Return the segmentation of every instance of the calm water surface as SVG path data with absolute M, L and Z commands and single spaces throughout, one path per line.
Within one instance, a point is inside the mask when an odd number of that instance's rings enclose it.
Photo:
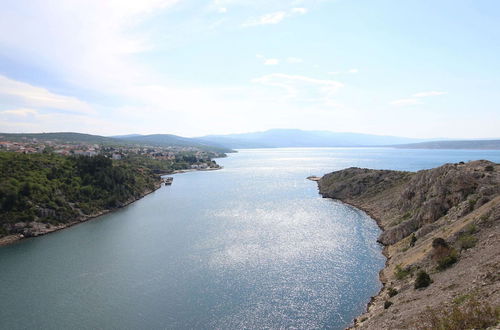
M 212 172 L 200 172 L 176 175 L 173 185 L 161 189 L 124 209 L 57 233 L 0 248 L 0 329 L 90 329 L 263 328 L 342 328 L 363 311 L 370 296 L 376 294 L 380 287 L 377 275 L 384 263 L 380 247 L 375 241 L 380 232 L 374 221 L 358 210 L 318 196 L 316 184 L 304 179 L 309 175 L 319 175 L 350 166 L 411 170 L 435 167 L 441 164 L 482 158 L 500 162 L 500 151 L 442 151 L 375 149 L 268 149 L 264 150 L 246 150 L 219 161 L 226 168 Z

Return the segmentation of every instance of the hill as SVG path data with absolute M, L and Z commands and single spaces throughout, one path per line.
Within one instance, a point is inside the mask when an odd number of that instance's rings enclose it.
M 383 231 L 379 239 L 385 246 L 384 253 L 388 258 L 385 269 L 379 274 L 384 286 L 380 293 L 372 300 L 366 313 L 357 318 L 354 328 L 369 329 L 457 329 L 486 328 L 499 323 L 500 291 L 500 253 L 500 165 L 482 160 L 467 163 L 449 164 L 433 169 L 416 172 L 405 172 L 350 168 L 325 175 L 318 182 L 320 193 L 325 197 L 339 199 L 366 211 L 376 220 Z
M 130 161 L 114 161 L 103 156 L 87 157 L 66 157 L 53 154 L 24 154 L 9 152 L 0 152 L 0 237 L 10 235 L 16 240 L 20 237 L 37 236 L 72 225 L 116 208 L 121 207 L 160 187 L 160 177 L 154 171 L 153 164 Z
M 352 147 L 375 146 L 399 144 L 424 141 L 420 139 L 416 139 L 400 137 L 353 133 L 343 133 L 324 131 L 307 131 L 296 129 L 273 129 L 268 131 L 238 134 L 220 135 L 210 135 L 197 138 L 198 141 L 220 145 L 235 149 L 256 148 L 306 147 Z
M 212 143 L 208 141 L 202 141 L 198 139 L 188 138 L 170 134 L 163 134 L 141 135 L 132 134 L 132 135 L 119 136 L 115 137 L 117 140 L 128 143 L 140 144 L 144 144 L 164 147 L 166 146 L 189 147 L 193 147 L 198 148 L 202 150 L 206 150 L 220 152 L 232 152 L 231 147 L 222 146 L 217 143 Z
M 36 139 L 39 141 L 52 141 L 63 144 L 94 144 L 120 146 L 124 146 L 137 145 L 142 146 L 147 145 L 163 147 L 192 147 L 207 151 L 212 151 L 221 153 L 232 152 L 231 149 L 204 142 L 197 141 L 196 139 L 188 138 L 167 134 L 143 135 L 134 134 L 108 137 L 81 133 L 69 132 L 56 132 L 52 133 L 0 133 L 0 141 L 23 142 L 23 141 Z
M 122 143 L 118 140 L 113 138 L 96 135 L 86 134 L 82 133 L 68 132 L 55 132 L 53 133 L 0 133 L 0 140 L 3 140 L 17 142 L 21 142 L 27 139 L 36 139 L 42 141 L 56 141 L 62 143 L 79 143 L 102 144 L 113 144 Z
M 436 141 L 426 142 L 407 144 L 394 145 L 395 148 L 414 149 L 469 149 L 492 150 L 500 150 L 500 140 L 461 140 L 459 141 Z

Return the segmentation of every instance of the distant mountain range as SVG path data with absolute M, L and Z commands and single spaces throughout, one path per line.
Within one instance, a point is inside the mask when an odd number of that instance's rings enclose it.
M 409 144 L 405 144 L 393 145 L 397 148 L 410 149 L 469 149 L 492 150 L 500 150 L 500 140 L 463 140 L 457 141 L 453 140 L 451 141 L 436 141 L 416 143 Z
M 232 152 L 232 148 L 222 145 L 208 141 L 204 141 L 196 138 L 188 138 L 170 134 L 162 134 L 142 135 L 130 134 L 132 135 L 115 136 L 111 137 L 129 143 L 143 144 L 161 146 L 170 146 L 191 147 L 195 147 L 199 148 L 203 150 L 208 150 L 222 152 Z
M 489 149 L 500 150 L 500 140 L 468 140 L 458 141 L 452 140 L 422 139 L 354 133 L 343 133 L 324 131 L 307 131 L 295 129 L 273 129 L 268 131 L 238 134 L 218 135 L 211 135 L 194 138 L 188 138 L 170 134 L 158 134 L 146 135 L 134 134 L 114 136 L 109 137 L 94 135 L 69 132 L 49 133 L 28 133 L 24 134 L 0 133 L 0 140 L 20 141 L 26 138 L 36 138 L 40 140 L 51 140 L 70 143 L 76 143 L 80 142 L 115 145 L 140 145 L 163 146 L 196 147 L 205 150 L 221 152 L 230 152 L 234 149 L 264 148 L 303 147 L 389 147 L 413 149 Z
M 414 143 L 421 142 L 430 140 L 390 136 L 386 136 L 354 133 L 342 133 L 326 131 L 307 131 L 296 129 L 273 129 L 267 131 L 250 133 L 221 135 L 210 135 L 197 138 L 198 141 L 224 146 L 235 149 L 252 148 L 268 148 L 291 147 L 356 147 L 379 146 Z

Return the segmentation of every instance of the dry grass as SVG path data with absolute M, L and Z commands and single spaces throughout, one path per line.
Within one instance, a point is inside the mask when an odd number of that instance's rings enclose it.
M 465 301 L 460 301 L 459 303 L 455 303 L 453 307 L 448 309 L 432 309 L 428 308 L 418 316 L 414 326 L 421 330 L 455 330 L 484 329 L 498 325 L 500 320 L 500 308 L 492 306 L 486 302 L 480 302 L 474 298 L 470 298 Z

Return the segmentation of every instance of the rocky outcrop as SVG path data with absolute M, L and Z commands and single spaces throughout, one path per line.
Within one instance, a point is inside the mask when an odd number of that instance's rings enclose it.
M 410 172 L 350 168 L 325 175 L 318 183 L 320 192 L 325 197 L 338 199 L 364 210 L 376 219 L 383 231 L 378 240 L 385 245 L 384 253 L 388 258 L 387 266 L 381 273 L 381 279 L 385 285 L 380 294 L 373 299 L 366 314 L 357 319 L 355 327 L 371 329 L 416 328 L 425 328 L 425 322 L 419 324 L 419 319 L 426 311 L 426 306 L 451 309 L 457 307 L 452 302 L 462 296 L 490 302 L 495 306 L 500 306 L 500 287 L 498 274 L 500 267 L 500 165 L 484 160 L 465 163 L 447 164 L 434 169 Z M 429 274 L 433 282 L 428 288 L 415 290 L 411 283 L 415 280 L 413 274 L 421 270 Z M 390 296 L 389 291 L 397 290 L 397 295 Z

